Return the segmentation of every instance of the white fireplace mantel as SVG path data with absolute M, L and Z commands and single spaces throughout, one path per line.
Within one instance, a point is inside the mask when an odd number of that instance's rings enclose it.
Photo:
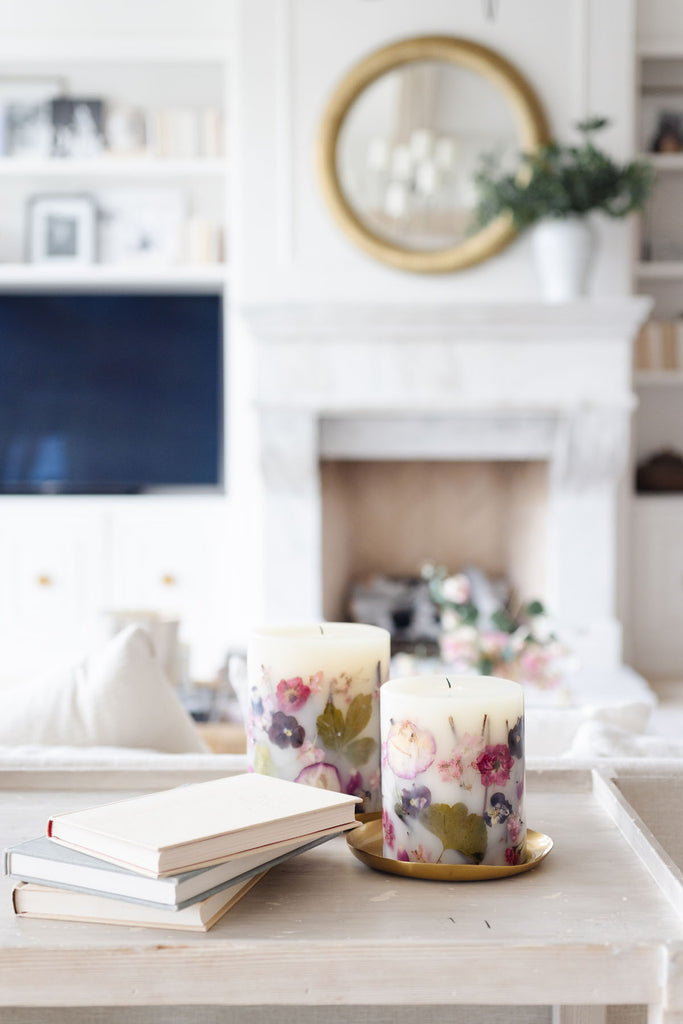
M 620 660 L 620 632 L 615 609 L 617 495 L 619 479 L 629 450 L 630 420 L 635 401 L 632 391 L 632 343 L 652 304 L 648 297 L 636 297 L 563 305 L 529 304 L 391 305 L 270 306 L 244 310 L 246 324 L 253 337 L 256 363 L 256 400 L 260 432 L 265 618 L 312 619 L 322 615 L 320 459 L 546 459 L 550 465 L 548 599 L 557 614 L 586 636 L 586 646 L 610 664 Z

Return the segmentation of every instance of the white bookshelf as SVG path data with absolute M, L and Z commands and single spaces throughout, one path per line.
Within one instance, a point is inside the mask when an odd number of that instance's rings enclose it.
M 172 291 L 222 292 L 228 282 L 229 272 L 225 264 L 161 266 L 157 267 L 140 265 L 113 265 L 97 264 L 77 268 L 38 264 L 20 264 L 0 264 L 0 292 L 15 291 L 49 290 L 53 288 L 72 291 L 82 290 L 141 291 Z
M 187 159 L 179 159 L 159 157 L 127 157 L 105 156 L 91 159 L 28 159 L 0 157 L 0 179 L 48 179 L 62 182 L 71 179 L 101 179 L 126 180 L 135 179 L 158 180 L 200 178 L 225 178 L 229 170 L 226 159 L 202 157 Z

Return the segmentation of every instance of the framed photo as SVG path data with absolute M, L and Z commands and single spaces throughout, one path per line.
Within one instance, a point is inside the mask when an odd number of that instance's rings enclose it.
M 28 237 L 27 254 L 29 262 L 68 265 L 86 265 L 96 262 L 97 210 L 94 200 L 89 195 L 43 195 L 30 198 L 28 205 Z
M 109 264 L 130 264 L 167 266 L 182 263 L 186 208 L 185 196 L 182 190 L 172 186 L 144 187 L 124 186 L 98 189 L 100 233 L 100 261 Z
M 55 157 L 70 158 L 87 158 L 101 155 L 105 148 L 104 121 L 104 105 L 101 99 L 59 98 L 53 100 L 51 104 L 52 138 L 51 155 Z
M 53 133 L 51 104 L 52 100 L 62 95 L 66 87 L 66 79 L 51 77 L 0 77 L 0 155 L 14 158 L 43 159 L 51 155 Z

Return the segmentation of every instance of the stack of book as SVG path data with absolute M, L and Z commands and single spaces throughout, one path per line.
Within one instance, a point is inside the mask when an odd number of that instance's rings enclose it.
M 243 774 L 158 792 L 53 816 L 47 823 L 47 834 L 5 850 L 4 872 L 18 880 L 12 894 L 14 912 L 21 916 L 207 931 L 275 865 L 354 827 L 358 798 L 256 774 Z

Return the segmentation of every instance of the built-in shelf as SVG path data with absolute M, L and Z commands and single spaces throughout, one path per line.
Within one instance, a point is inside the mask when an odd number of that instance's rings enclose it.
M 641 154 L 641 159 L 649 161 L 657 171 L 664 172 L 668 171 L 673 172 L 683 171 L 683 152 L 669 153 L 657 153 L 645 152 Z
M 665 279 L 674 280 L 683 279 L 683 260 L 669 260 L 667 261 L 650 261 L 640 262 L 636 264 L 636 276 L 642 280 L 648 280 Z
M 180 159 L 160 158 L 102 157 L 89 159 L 26 159 L 0 158 L 0 178 L 109 178 L 113 179 L 214 177 L 221 178 L 228 172 L 225 159 L 213 158 Z
M 219 291 L 227 284 L 228 268 L 226 264 L 162 266 L 124 265 L 61 266 L 48 264 L 0 264 L 0 291 L 66 289 L 70 291 L 89 290 L 114 291 L 118 290 L 143 291 L 147 290 L 172 291 Z
M 638 386 L 679 386 L 683 385 L 683 370 L 639 370 L 634 372 L 634 383 Z

